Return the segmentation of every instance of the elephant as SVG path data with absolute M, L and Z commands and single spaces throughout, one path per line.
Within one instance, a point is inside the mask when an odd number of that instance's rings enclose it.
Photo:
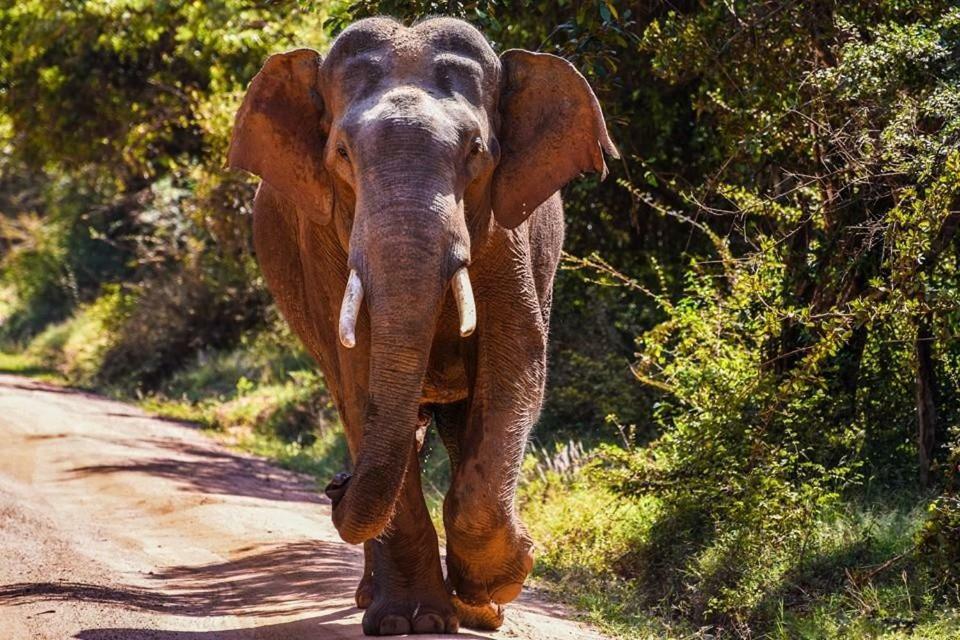
M 344 426 L 353 472 L 338 474 L 327 487 L 334 525 L 344 542 L 364 545 L 365 568 L 355 595 L 365 635 L 456 632 L 460 626 L 494 630 L 503 623 L 503 606 L 517 597 L 533 563 L 533 541 L 516 513 L 516 487 L 527 438 L 543 404 L 553 280 L 561 254 L 565 226 L 559 189 L 582 172 L 608 173 L 603 154 L 618 158 L 596 96 L 577 68 L 558 56 L 515 49 L 498 56 L 483 35 L 466 21 L 440 17 L 408 25 L 382 16 L 354 22 L 334 39 L 325 57 L 310 48 L 271 55 L 249 85 L 235 118 L 227 165 L 257 175 L 261 181 L 253 203 L 253 245 L 263 276 L 283 317 L 319 365 Z M 418 451 L 429 425 L 435 424 L 451 462 L 451 481 L 443 503 L 447 572 L 444 578 L 436 532 L 423 499 Z

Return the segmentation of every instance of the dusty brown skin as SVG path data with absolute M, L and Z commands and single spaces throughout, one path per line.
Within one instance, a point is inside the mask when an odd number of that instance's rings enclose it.
M 366 544 L 367 569 L 356 594 L 367 635 L 454 631 L 460 625 L 494 629 L 503 622 L 499 605 L 515 599 L 532 565 L 532 542 L 515 511 L 515 488 L 524 445 L 542 404 L 552 283 L 563 242 L 563 215 L 558 189 L 582 171 L 606 172 L 602 151 L 616 156 L 595 97 L 583 77 L 565 60 L 513 49 L 498 58 L 480 33 L 464 22 L 438 18 L 407 28 L 387 18 L 357 22 L 338 37 L 325 60 L 305 49 L 272 56 L 250 85 L 234 129 L 229 165 L 253 172 L 264 179 L 254 205 L 254 237 L 261 268 L 283 314 L 320 364 L 345 426 L 355 470 L 330 482 L 334 524 L 345 542 Z M 448 579 L 444 584 L 435 534 L 421 492 L 417 441 L 433 417 L 452 460 L 452 482 L 444 502 Z M 352 349 L 337 340 L 340 305 L 350 271 L 355 269 L 365 290 Z M 477 332 L 463 339 L 449 280 L 463 265 L 468 267 L 477 306 Z

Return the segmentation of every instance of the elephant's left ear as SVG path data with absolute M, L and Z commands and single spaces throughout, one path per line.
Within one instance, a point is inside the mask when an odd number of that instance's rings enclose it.
M 272 55 L 251 82 L 235 120 L 228 158 L 229 167 L 243 169 L 257 175 L 296 206 L 299 213 L 323 225 L 330 220 L 333 203 L 331 179 L 323 163 L 325 137 L 321 123 L 323 112 L 319 83 L 320 54 L 310 49 L 299 49 L 285 53 Z
M 519 50 L 508 50 L 501 57 L 503 73 L 500 102 L 501 125 L 498 137 L 501 148 L 501 158 L 493 178 L 492 191 L 493 212 L 498 223 L 509 229 L 518 226 L 545 200 L 580 173 L 594 171 L 605 177 L 607 172 L 603 151 L 618 159 L 618 151 L 609 137 L 599 103 L 585 78 L 567 61 L 556 56 Z

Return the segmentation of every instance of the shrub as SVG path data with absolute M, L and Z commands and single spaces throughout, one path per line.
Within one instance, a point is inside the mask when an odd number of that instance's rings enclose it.
M 5 241 L 11 247 L 3 257 L 2 265 L 5 281 L 13 292 L 14 302 L 8 310 L 0 331 L 3 341 L 9 344 L 27 340 L 49 323 L 62 319 L 68 310 L 72 297 L 67 286 L 62 262 L 64 251 L 61 227 L 31 214 L 25 214 L 12 221 L 6 221 L 3 235 Z
M 83 386 L 91 386 L 96 380 L 103 366 L 106 355 L 115 344 L 117 328 L 123 326 L 135 304 L 135 299 L 118 286 L 112 285 L 104 288 L 103 294 L 91 303 L 80 306 L 71 317 L 60 323 L 50 326 L 31 341 L 26 353 L 45 367 L 55 369 L 65 376 L 71 383 Z
M 251 429 L 263 435 L 278 436 L 282 441 L 310 445 L 316 440 L 317 434 L 329 430 L 337 422 L 334 409 L 322 380 L 317 374 L 309 371 L 292 372 L 289 380 L 282 384 L 256 386 L 246 378 L 240 378 L 236 397 L 215 408 L 212 414 L 211 426 L 226 429 L 240 427 Z
M 921 561 L 935 577 L 940 593 L 955 604 L 960 603 L 960 492 L 960 429 L 954 429 L 949 456 L 945 464 L 946 488 L 945 492 L 930 503 L 928 510 L 928 518 L 919 536 L 918 543 L 918 553 Z
M 104 356 L 98 378 L 103 384 L 128 386 L 145 391 L 155 389 L 196 353 L 205 349 L 221 349 L 233 345 L 244 332 L 262 323 L 266 300 L 262 291 L 249 286 L 248 275 L 218 272 L 206 273 L 195 264 L 188 263 L 178 270 L 162 274 L 141 284 L 136 291 L 137 302 L 124 323 L 116 328 L 115 340 Z

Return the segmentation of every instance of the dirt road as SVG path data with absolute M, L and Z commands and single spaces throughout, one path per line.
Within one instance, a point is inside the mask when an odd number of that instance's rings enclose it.
M 83 640 L 335 640 L 360 637 L 360 612 L 353 607 L 352 594 L 360 573 L 361 553 L 340 541 L 330 522 L 328 501 L 315 492 L 312 480 L 273 467 L 265 461 L 226 450 L 189 426 L 150 417 L 127 405 L 17 377 L 0 375 L 0 640 L 77 638 Z M 582 625 L 564 620 L 564 611 L 528 596 L 509 608 L 505 628 L 492 635 L 463 631 L 462 638 L 599 639 Z

